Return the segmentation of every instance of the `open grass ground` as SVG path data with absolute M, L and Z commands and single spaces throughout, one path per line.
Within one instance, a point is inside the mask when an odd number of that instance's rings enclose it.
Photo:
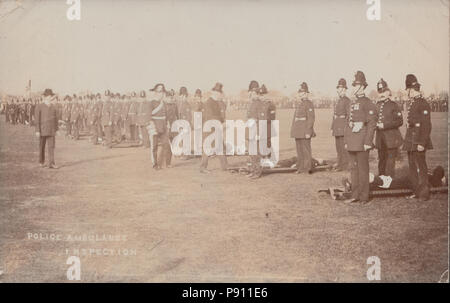
M 349 173 L 318 172 L 312 175 L 272 174 L 257 180 L 250 180 L 244 176 L 220 171 L 217 158 L 210 161 L 212 173 L 208 175 L 199 174 L 199 159 L 184 160 L 174 159 L 174 168 L 152 171 L 148 148 L 119 148 L 110 150 L 90 144 L 86 138 L 76 142 L 57 136 L 56 161 L 61 168 L 55 171 L 38 167 L 37 139 L 32 127 L 7 125 L 2 115 L 0 125 L 0 260 L 0 282 L 66 282 L 67 258 L 82 249 L 113 249 L 116 255 L 81 255 L 81 280 L 99 282 L 331 282 L 366 282 L 367 257 L 378 256 L 381 261 L 381 280 L 387 282 L 436 282 L 448 267 L 448 200 L 446 194 L 433 195 L 431 200 L 425 203 L 403 198 L 378 199 L 365 206 L 350 206 L 334 201 L 316 191 L 332 185 L 339 186 L 341 178 Z M 435 149 L 427 153 L 429 167 L 441 165 L 447 169 L 448 155 L 447 113 L 433 113 L 432 139 Z M 321 109 L 316 111 L 316 136 L 312 144 L 314 158 L 335 159 L 334 140 L 330 133 L 331 110 Z M 295 155 L 294 141 L 288 136 L 293 110 L 278 110 L 282 135 L 280 139 L 281 159 Z M 69 236 L 84 235 L 123 235 L 122 241 L 64 241 Z M 62 236 L 62 241 L 28 239 L 28 233 Z M 376 153 L 371 151 L 371 170 L 376 173 Z M 231 111 L 227 118 L 243 118 L 245 113 Z M 242 158 L 229 159 L 231 163 L 242 162 Z M 405 156 L 398 167 L 407 165 Z

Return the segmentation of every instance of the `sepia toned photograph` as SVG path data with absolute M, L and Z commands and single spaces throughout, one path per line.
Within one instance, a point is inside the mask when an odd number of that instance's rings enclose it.
M 0 283 L 262 283 L 258 288 L 199 289 L 192 284 L 176 295 L 180 298 L 212 300 L 239 298 L 270 298 L 271 293 L 264 283 L 449 283 L 448 116 L 449 82 L 449 0 L 301 0 L 130 0 L 0 0 Z

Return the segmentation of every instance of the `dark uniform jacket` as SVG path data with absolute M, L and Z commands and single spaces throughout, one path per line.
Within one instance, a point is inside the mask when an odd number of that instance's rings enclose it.
M 36 126 L 36 132 L 40 132 L 40 136 L 55 136 L 57 129 L 58 131 L 58 126 L 57 111 L 55 105 L 47 105 L 43 103 L 36 106 L 35 112 Z
M 374 132 L 375 134 L 377 119 L 377 112 L 375 104 L 373 104 L 371 100 L 364 96 L 358 98 L 350 104 L 350 112 L 348 120 L 344 130 L 344 140 L 347 151 L 364 151 L 364 145 L 373 146 Z M 352 124 L 356 122 L 362 122 L 363 124 L 362 128 L 357 132 L 352 132 Z
M 251 119 L 255 120 L 257 132 L 255 133 L 260 136 L 262 135 L 259 130 L 259 120 L 267 120 L 267 127 L 266 138 L 270 141 L 270 121 L 275 119 L 275 107 L 271 101 L 257 100 L 253 100 L 250 104 L 247 111 L 247 120 Z M 248 137 L 246 131 L 246 139 Z M 264 137 L 259 139 L 265 139 Z
M 291 138 L 305 139 L 307 134 L 311 138 L 315 136 L 314 127 L 315 117 L 314 104 L 309 100 L 301 100 L 300 102 L 296 102 L 295 106 L 295 110 L 292 124 L 291 129 Z
M 410 151 L 417 151 L 417 145 L 421 145 L 425 147 L 425 149 L 433 149 L 433 148 L 430 136 L 432 127 L 431 122 L 431 112 L 430 107 L 426 100 L 420 96 L 414 99 L 413 99 L 408 108 L 407 125 L 407 129 L 403 146 L 403 150 Z
M 208 99 L 204 104 L 202 108 L 204 122 L 208 121 L 209 120 L 217 120 L 221 122 L 221 123 L 225 122 L 225 116 L 226 106 L 224 102 L 222 101 L 217 101 L 211 98 L 208 98 Z
M 331 128 L 332 132 L 332 136 L 338 137 L 339 136 L 344 136 L 344 131 L 346 123 L 347 125 L 348 117 L 350 112 L 350 108 L 351 100 L 346 96 L 342 96 L 344 97 L 340 97 L 336 104 L 335 103 L 333 117 Z
M 402 136 L 400 132 L 399 127 L 403 125 L 403 119 L 402 114 L 399 107 L 395 102 L 390 100 L 384 101 L 377 101 L 378 118 L 377 123 L 383 123 L 383 128 L 379 129 L 377 128 L 376 132 L 375 147 L 378 149 L 382 149 L 384 144 L 385 148 L 391 149 L 400 147 L 403 143 Z

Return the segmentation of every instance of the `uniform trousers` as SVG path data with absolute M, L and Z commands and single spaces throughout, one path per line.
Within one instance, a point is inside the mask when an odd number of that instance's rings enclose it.
M 418 152 L 420 151 L 408 151 L 409 175 L 414 192 L 417 197 L 420 198 L 428 199 L 430 195 L 429 189 L 428 178 L 428 170 L 426 160 L 426 151 Z
M 343 170 L 347 169 L 349 160 L 348 152 L 345 148 L 344 136 L 335 136 L 335 143 L 337 155 L 337 167 L 342 170 Z
M 311 143 L 311 139 L 301 138 L 296 138 L 295 140 L 296 144 L 297 156 L 297 171 L 300 172 L 308 172 L 312 170 L 312 162 Z
M 352 199 L 358 199 L 362 201 L 369 201 L 369 151 L 348 151 L 349 156 L 351 173 L 352 193 Z

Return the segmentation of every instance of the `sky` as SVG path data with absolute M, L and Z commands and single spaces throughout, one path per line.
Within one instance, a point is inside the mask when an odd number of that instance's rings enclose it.
M 278 90 L 288 95 L 297 90 L 301 82 L 306 81 L 314 94 L 334 95 L 338 79 L 342 77 L 350 84 L 356 71 L 363 70 L 369 84 L 368 90 L 375 89 L 377 81 L 382 77 L 393 90 L 404 89 L 405 74 L 414 73 L 427 94 L 449 88 L 449 0 L 381 0 L 381 21 L 369 21 L 365 15 L 369 6 L 365 0 L 309 0 L 297 1 L 245 0 L 211 1 L 189 0 L 181 1 L 107 0 L 81 0 L 81 21 L 69 21 L 65 15 L 69 5 L 63 0 L 19 1 L 21 7 L 16 9 L 16 1 L 0 1 L 0 93 L 23 94 L 28 81 L 32 80 L 32 91 L 38 91 L 48 87 L 61 94 L 76 93 L 86 90 L 103 93 L 106 89 L 123 93 L 151 88 L 159 81 L 176 90 L 185 85 L 192 94 L 196 88 L 209 91 L 217 81 L 223 83 L 225 94 L 237 94 L 253 80 L 264 83 L 269 90 Z

